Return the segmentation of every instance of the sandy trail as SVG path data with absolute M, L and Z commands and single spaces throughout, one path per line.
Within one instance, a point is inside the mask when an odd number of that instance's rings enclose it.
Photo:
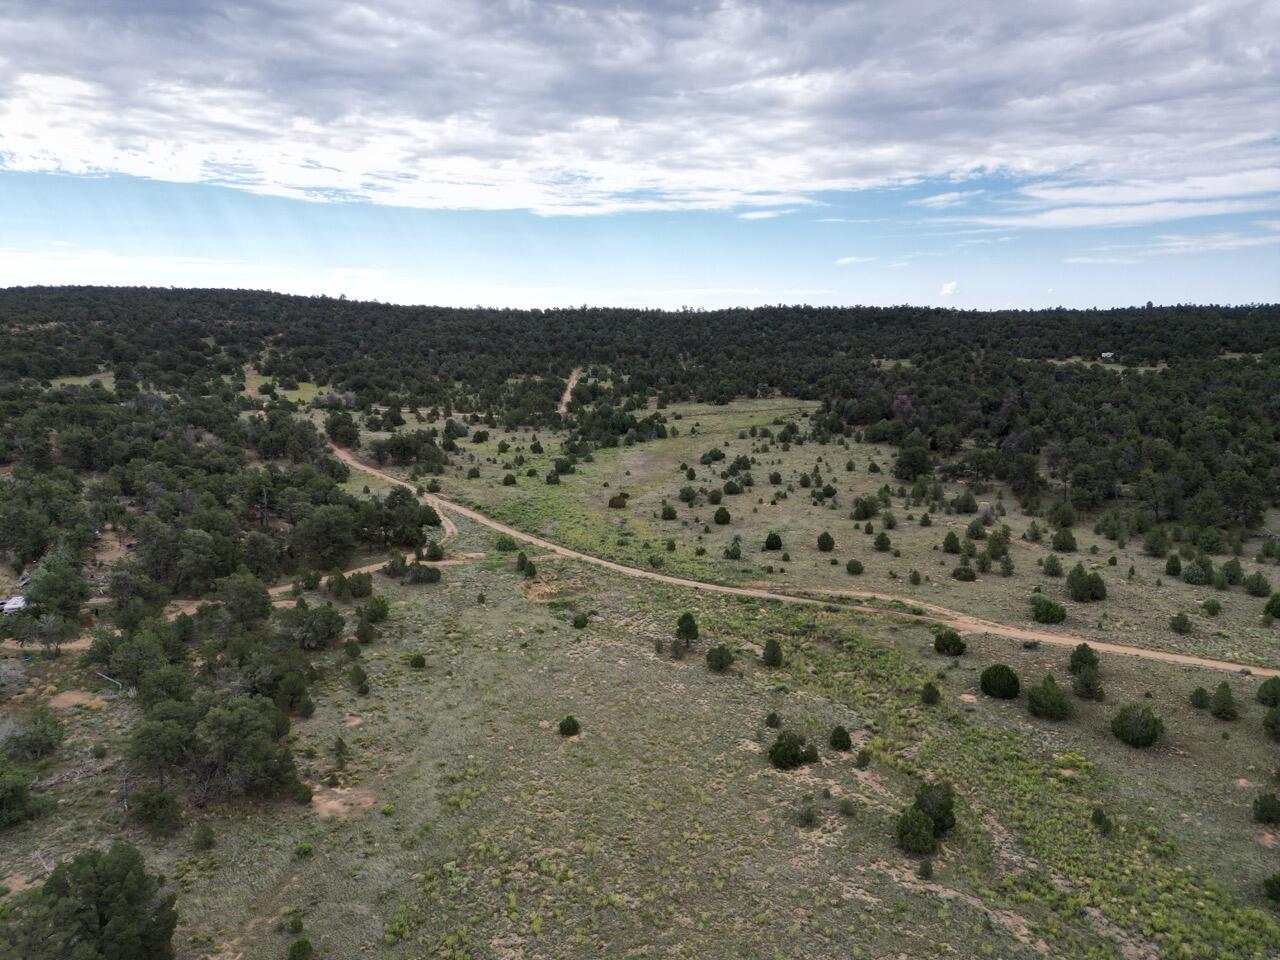
M 579 367 L 572 370 L 567 381 L 567 385 L 557 406 L 557 412 L 562 418 L 566 416 L 571 398 L 572 392 L 579 380 L 583 369 Z
M 1174 664 L 1237 672 L 1245 669 L 1264 677 L 1280 675 L 1280 669 L 1256 666 L 1142 647 L 1098 641 L 1085 636 L 1032 629 L 994 622 L 908 597 L 841 590 L 823 591 L 824 598 L 747 587 L 737 587 L 683 578 L 625 565 L 576 551 L 499 522 L 478 511 L 432 494 L 423 496 L 443 518 L 446 510 L 553 554 L 583 562 L 627 576 L 707 592 L 777 601 L 781 603 L 832 606 L 832 596 L 846 596 L 900 603 L 926 611 L 921 615 L 902 610 L 874 608 L 874 612 L 886 615 L 929 620 L 967 634 L 986 634 L 1019 641 L 1033 641 L 1067 647 L 1087 642 L 1097 651 Z M 386 481 L 414 489 L 413 485 L 356 459 L 351 451 L 333 446 L 335 456 L 353 468 L 365 471 Z

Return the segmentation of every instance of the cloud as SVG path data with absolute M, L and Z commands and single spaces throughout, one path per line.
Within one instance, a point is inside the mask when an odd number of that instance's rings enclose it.
M 938 294 L 939 296 L 948 297 L 952 296 L 957 292 L 958 286 L 958 281 L 952 280 L 942 284 Z
M 787 215 L 796 211 L 793 209 L 768 209 L 764 210 L 752 210 L 739 213 L 738 218 L 745 220 L 759 220 L 770 219 Z
M 1099 221 L 1101 203 L 1121 222 L 1206 215 L 1212 203 L 1278 193 L 1280 100 L 1275 94 L 1273 37 L 1280 34 L 1280 5 L 1253 0 L 1133 1 L 1125 4 L 957 4 L 936 0 L 867 4 L 836 0 L 746 0 L 701 5 L 665 0 L 530 2 L 526 0 L 239 0 L 48 0 L 0 5 L 0 168 L 96 175 L 119 173 L 171 181 L 216 183 L 282 197 L 458 209 L 523 209 L 548 214 L 795 207 L 829 192 L 999 176 L 1030 187 L 1008 225 L 1057 226 Z M 948 210 L 975 192 L 961 189 L 915 202 L 925 210 Z
M 871 256 L 846 256 L 834 260 L 835 265 L 851 265 L 875 261 L 878 258 Z
M 1280 245 L 1280 233 L 1244 233 L 1236 230 L 1204 234 L 1164 234 L 1140 243 L 1110 244 L 1095 246 L 1092 254 L 1068 257 L 1065 262 L 1080 264 L 1130 264 L 1161 256 L 1189 254 L 1201 254 Z
M 926 207 L 933 209 L 940 209 L 961 206 L 973 198 L 983 194 L 984 190 L 978 189 L 976 190 L 947 192 L 909 201 L 909 205 Z

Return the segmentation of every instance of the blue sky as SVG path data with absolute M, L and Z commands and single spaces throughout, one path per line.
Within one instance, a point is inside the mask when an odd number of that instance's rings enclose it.
M 1280 7 L 1248 2 L 1017 5 L 896 2 L 563 3 L 377 0 L 357 8 L 328 0 L 267 0 L 239 3 L 53 0 L 0 6 L 0 285 L 71 283 L 237 286 L 404 302 L 546 306 L 586 303 L 672 307 L 770 303 L 919 303 L 971 307 L 1280 301 L 1280 45 Z

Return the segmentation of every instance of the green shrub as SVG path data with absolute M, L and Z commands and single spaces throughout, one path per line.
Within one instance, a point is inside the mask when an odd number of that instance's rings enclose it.
M 1179 611 L 1169 622 L 1170 629 L 1174 632 L 1180 635 L 1185 635 L 1191 632 L 1192 626 L 1190 621 L 1185 612 Z
M 770 761 L 774 767 L 784 770 L 795 768 L 804 764 L 816 762 L 818 758 L 817 748 L 812 744 L 807 743 L 803 737 L 792 731 L 784 730 L 779 732 L 768 753 Z
M 1242 582 L 1245 590 L 1250 596 L 1259 597 L 1267 597 L 1271 592 L 1271 584 L 1261 572 L 1258 571 L 1244 578 Z
M 927 706 L 936 705 L 940 700 L 940 691 L 936 684 L 930 681 L 926 681 L 922 686 L 920 695 L 921 703 Z
M 727 646 L 722 643 L 711 646 L 707 651 L 705 659 L 707 667 L 713 672 L 720 673 L 726 672 L 735 660 L 734 656 Z
M 835 543 L 834 539 L 830 533 L 825 531 L 817 537 L 817 547 L 820 552 L 830 552 L 834 549 Z
M 837 725 L 832 729 L 829 739 L 830 746 L 834 749 L 840 751 L 847 751 L 851 749 L 852 743 L 850 735 L 847 729 L 842 725 Z
M 1223 681 L 1217 687 L 1212 697 L 1209 708 L 1211 715 L 1218 719 L 1231 721 L 1238 718 L 1238 710 L 1230 687 L 1227 682 Z
M 1208 708 L 1211 699 L 1207 690 L 1204 687 L 1200 686 L 1194 689 L 1190 696 L 1190 703 L 1196 710 L 1203 710 Z
M 936 849 L 937 843 L 931 819 L 914 804 L 900 814 L 896 824 L 896 837 L 899 848 L 908 854 L 919 855 L 932 854 Z
M 849 559 L 846 564 L 846 570 L 849 575 L 861 575 L 864 571 L 864 566 L 862 562 L 856 559 Z
M 1191 585 L 1204 585 L 1209 582 L 1210 576 L 1206 568 L 1197 561 L 1193 559 L 1182 566 L 1180 577 L 1184 583 Z
M 560 735 L 567 738 L 577 736 L 580 732 L 580 724 L 573 715 L 568 715 L 561 720 L 558 727 Z
M 1216 617 L 1221 613 L 1223 606 L 1221 602 L 1215 598 L 1208 598 L 1202 603 L 1201 608 L 1205 615 L 1212 617 Z
M 216 838 L 212 825 L 207 821 L 201 821 L 196 827 L 193 832 L 192 843 L 193 848 L 200 851 L 206 851 L 213 848 L 216 843 Z
M 1280 797 L 1273 793 L 1265 793 L 1260 795 L 1253 801 L 1253 817 L 1256 822 L 1267 824 L 1275 824 L 1280 823 Z
M 765 723 L 766 727 L 776 729 L 781 726 L 781 719 L 779 715 L 776 711 L 772 711 L 766 716 Z
M 1263 726 L 1264 730 L 1272 740 L 1280 741 L 1280 706 L 1269 708 L 1263 719 Z
M 731 515 L 727 508 L 720 506 L 715 512 L 713 519 L 717 525 L 728 525 L 731 521 Z
M 11 826 L 34 816 L 39 812 L 41 804 L 31 794 L 29 789 L 31 778 L 24 772 L 12 766 L 4 759 L 0 757 L 0 828 Z
M 940 837 L 955 825 L 954 806 L 954 791 L 949 781 L 934 782 L 922 783 L 917 789 L 915 797 L 915 806 L 929 818 L 934 835 Z
M 977 577 L 976 573 L 972 567 L 964 564 L 960 564 L 952 570 L 952 577 L 958 581 L 963 582 L 972 582 L 976 581 Z
M 1033 620 L 1039 623 L 1056 624 L 1064 622 L 1066 617 L 1066 611 L 1064 606 L 1039 592 L 1033 592 L 1029 599 Z
M 421 653 L 415 653 L 410 656 L 408 663 L 409 666 L 414 669 L 421 669 L 425 668 L 426 664 L 425 656 Z
M 584 629 L 588 624 L 588 615 L 584 612 L 578 612 L 574 614 L 572 622 L 573 626 L 577 629 Z
M 1015 671 L 1007 665 L 1002 663 L 997 663 L 985 668 L 980 677 L 980 687 L 983 693 L 989 696 L 1001 699 L 1015 699 L 1018 695 L 1020 687 L 1020 681 Z
M 763 650 L 763 663 L 770 668 L 776 668 L 782 666 L 783 660 L 782 651 L 780 643 L 775 637 L 769 637 L 766 641 Z
M 495 539 L 494 543 L 496 551 L 503 552 L 510 552 L 517 549 L 517 543 L 511 535 L 504 533 L 500 533 Z
M 1263 611 L 1264 615 L 1273 619 L 1280 619 L 1280 591 L 1272 594 L 1265 605 Z
M 1270 875 L 1263 880 L 1263 890 L 1266 897 L 1274 903 L 1280 904 L 1280 871 Z
M 679 616 L 676 627 L 676 635 L 678 639 L 687 643 L 691 643 L 699 638 L 699 629 L 694 615 L 690 612 L 686 611 Z
M 1100 682 L 1099 672 L 1096 667 L 1085 665 L 1072 676 L 1072 689 L 1077 697 L 1084 700 L 1101 701 L 1106 697 Z
M 1027 699 L 1029 711 L 1033 717 L 1055 721 L 1067 720 L 1073 712 L 1070 702 L 1051 675 L 1046 675 L 1041 683 L 1029 688 Z
M 966 649 L 966 644 L 957 631 L 947 627 L 942 627 L 936 631 L 934 641 L 934 648 L 937 653 L 949 656 L 958 656 L 963 655 Z
M 782 549 L 782 541 L 780 535 L 775 532 L 770 532 L 766 538 L 763 549 L 767 551 Z
M 1120 709 L 1112 720 L 1112 731 L 1116 738 L 1134 748 L 1146 748 L 1157 742 L 1163 733 L 1163 723 L 1148 706 L 1139 704 L 1128 704 Z
M 0 746 L 4 754 L 15 761 L 33 761 L 38 760 L 54 752 L 62 741 L 64 734 L 63 724 L 44 707 L 37 709 L 29 718 L 13 720 Z
M 1045 575 L 1051 577 L 1060 577 L 1063 573 L 1063 568 L 1060 558 L 1055 554 L 1051 554 L 1046 557 L 1042 568 Z
M 1104 835 L 1109 835 L 1112 831 L 1114 826 L 1112 820 L 1101 807 L 1094 807 L 1091 814 L 1091 822 L 1096 829 Z
M 290 946 L 288 951 L 286 960 L 312 960 L 314 953 L 312 945 L 307 938 L 298 938 Z
M 1105 583 L 1098 572 L 1087 572 L 1081 563 L 1078 563 L 1067 576 L 1066 584 L 1069 597 L 1075 602 L 1093 602 L 1105 600 L 1107 593 Z
M 858 752 L 855 758 L 855 767 L 860 770 L 865 769 L 870 765 L 873 759 L 872 751 L 866 747 L 862 747 Z
M 1258 702 L 1269 707 L 1280 705 L 1280 676 L 1273 676 L 1262 682 L 1257 690 L 1256 697 Z
M 1069 660 L 1069 673 L 1076 674 L 1086 667 L 1097 669 L 1100 663 L 1096 653 L 1087 643 L 1082 643 L 1074 647 Z
M 148 784 L 137 787 L 128 793 L 129 820 L 143 825 L 156 835 L 170 835 L 180 826 L 181 810 L 178 798 L 169 790 L 156 784 Z

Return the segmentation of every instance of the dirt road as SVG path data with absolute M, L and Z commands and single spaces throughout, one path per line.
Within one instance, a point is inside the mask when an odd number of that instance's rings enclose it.
M 563 418 L 567 414 L 572 392 L 579 380 L 583 369 L 580 367 L 574 369 L 568 378 L 567 385 L 557 406 L 557 413 Z
M 580 561 L 627 576 L 706 592 L 776 601 L 781 603 L 829 606 L 833 595 L 900 603 L 925 611 L 921 616 L 904 610 L 874 608 L 877 613 L 932 621 L 965 634 L 986 634 L 1024 642 L 1031 641 L 1067 647 L 1087 642 L 1097 651 L 1175 664 L 1238 672 L 1246 669 L 1259 676 L 1278 676 L 1280 670 L 1148 648 L 1098 641 L 1081 635 L 1065 634 L 1019 627 L 986 620 L 908 597 L 842 590 L 825 592 L 822 597 L 777 592 L 761 588 L 729 586 L 673 576 L 622 564 L 576 551 L 499 522 L 478 511 L 432 494 L 423 494 L 424 498 L 443 518 L 448 511 L 556 555 Z M 350 450 L 333 447 L 334 456 L 353 468 L 365 471 L 386 481 L 414 489 L 414 485 L 358 460 Z

